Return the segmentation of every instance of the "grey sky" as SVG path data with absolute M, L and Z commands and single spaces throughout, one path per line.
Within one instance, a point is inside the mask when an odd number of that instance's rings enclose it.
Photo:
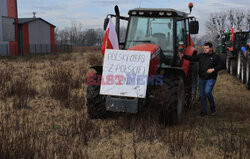
M 37 16 L 42 18 L 54 24 L 59 28 L 70 26 L 71 22 L 74 21 L 81 22 L 84 27 L 97 27 L 101 28 L 103 24 L 103 20 L 108 13 L 114 13 L 113 8 L 115 5 L 119 5 L 120 9 L 122 15 L 127 15 L 128 10 L 134 8 L 139 7 L 140 3 L 140 0 L 76 0 L 18 0 L 18 7 L 19 17 L 31 17 L 33 11 L 37 12 Z M 187 6 L 189 2 L 193 2 L 194 6 L 192 15 L 196 16 L 200 23 L 200 34 L 205 34 L 206 27 L 205 26 L 205 22 L 209 17 L 210 13 L 214 12 L 218 12 L 228 10 L 232 8 L 243 10 L 250 10 L 250 0 L 243 0 L 239 1 L 235 0 L 195 0 L 191 1 L 181 0 L 141 0 L 141 7 L 154 8 L 172 8 L 183 11 L 188 12 L 188 8 Z

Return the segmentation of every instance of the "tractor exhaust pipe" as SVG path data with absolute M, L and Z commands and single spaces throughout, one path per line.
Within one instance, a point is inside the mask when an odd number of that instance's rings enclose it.
M 116 16 L 116 27 L 115 25 L 117 34 L 118 40 L 118 45 L 120 41 L 120 14 L 119 7 L 116 5 L 114 8 Z

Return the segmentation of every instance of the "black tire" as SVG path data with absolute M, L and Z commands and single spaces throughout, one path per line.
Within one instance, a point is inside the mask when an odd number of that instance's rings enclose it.
M 162 85 L 159 93 L 162 95 L 160 102 L 159 119 L 160 123 L 164 124 L 165 125 L 173 125 L 181 123 L 183 116 L 185 100 L 185 92 L 184 83 L 182 77 L 165 77 L 163 80 L 163 87 Z
M 237 58 L 237 73 L 236 71 L 237 75 L 236 73 L 238 79 L 242 78 L 241 77 L 241 54 L 239 51 Z
M 242 83 L 245 83 L 246 79 L 246 63 L 242 61 L 241 62 L 241 79 Z
M 231 59 L 230 62 L 230 74 L 234 76 L 235 75 L 236 75 L 237 68 L 235 59 Z
M 219 56 L 220 56 L 223 68 L 224 69 L 226 69 L 227 65 L 226 67 L 227 56 L 226 53 L 220 53 Z
M 99 94 L 100 90 L 100 85 L 89 85 L 87 88 L 87 110 L 89 117 L 89 118 L 94 119 L 102 119 L 107 118 L 110 114 L 111 113 L 106 111 L 105 102 L 105 96 L 103 96 Z
M 245 85 L 247 89 L 250 89 L 250 56 L 249 53 L 247 58 L 246 65 L 246 72 L 245 81 Z
M 195 104 L 196 104 L 198 99 L 197 98 L 198 79 L 198 67 L 199 67 L 198 63 L 192 63 L 194 64 L 190 65 L 188 76 L 188 78 L 186 82 L 187 86 L 185 89 L 186 98 L 185 99 L 186 103 L 185 108 L 191 109 L 195 108 Z

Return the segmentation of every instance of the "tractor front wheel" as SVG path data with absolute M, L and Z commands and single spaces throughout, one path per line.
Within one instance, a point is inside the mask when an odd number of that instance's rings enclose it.
M 184 82 L 182 77 L 165 77 L 164 79 L 161 94 L 162 92 L 162 99 L 160 102 L 161 107 L 160 112 L 159 118 L 161 123 L 162 123 L 165 125 L 170 124 L 168 125 L 173 125 L 177 124 L 181 122 L 183 118 L 184 105 L 185 101 L 185 93 Z
M 105 102 L 105 96 L 103 96 L 99 94 L 100 90 L 100 85 L 89 85 L 87 89 L 87 110 L 89 117 L 89 118 L 94 119 L 99 119 L 97 118 L 103 119 L 109 116 L 109 112 L 106 111 Z
M 237 59 L 237 74 L 236 74 L 238 79 L 242 78 L 241 77 L 241 54 L 239 51 Z

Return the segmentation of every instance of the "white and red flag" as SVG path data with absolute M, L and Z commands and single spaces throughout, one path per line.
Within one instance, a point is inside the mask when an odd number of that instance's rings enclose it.
M 233 45 L 234 40 L 235 40 L 234 27 L 235 26 L 233 26 L 230 33 L 231 37 L 231 42 Z
M 105 33 L 104 39 L 102 45 L 102 46 L 101 50 L 104 56 L 105 53 L 105 49 L 115 49 L 119 50 L 119 47 L 117 34 L 111 18 L 109 18 L 109 22 Z

